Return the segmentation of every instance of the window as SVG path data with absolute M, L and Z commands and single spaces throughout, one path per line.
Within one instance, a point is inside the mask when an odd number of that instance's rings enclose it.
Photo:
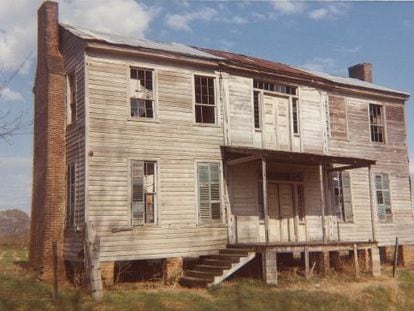
M 384 173 L 379 173 L 375 175 L 376 199 L 377 205 L 377 212 L 378 218 L 380 222 L 392 222 L 392 215 L 390 195 L 389 179 L 389 175 Z
M 270 82 L 258 80 L 254 80 L 253 84 L 254 88 L 263 90 L 287 94 L 292 95 L 296 95 L 297 91 L 297 87 Z
M 137 118 L 141 118 L 154 119 L 154 87 L 153 70 L 140 68 L 130 67 L 130 110 L 131 117 Z
M 342 221 L 347 222 L 352 222 L 353 220 L 352 202 L 351 191 L 351 186 L 350 173 L 346 171 L 341 172 L 334 172 L 332 175 L 334 195 L 334 205 L 336 212 L 337 218 Z
M 299 111 L 298 103 L 298 99 L 296 98 L 292 98 L 292 120 L 293 130 L 293 134 L 298 136 L 299 134 L 299 115 L 298 111 Z
M 383 113 L 383 107 L 380 105 L 373 104 L 369 104 L 370 125 L 371 141 L 374 142 L 381 142 L 381 143 L 385 142 L 384 122 Z
M 75 167 L 76 169 L 75 163 L 70 163 L 67 167 L 66 181 L 67 183 L 67 191 L 66 196 L 67 194 L 66 203 L 66 227 L 68 228 L 72 228 L 75 224 L 75 214 L 76 192 L 76 172 Z
M 197 168 L 198 182 L 198 191 L 199 219 L 200 223 L 219 222 L 221 219 L 221 208 L 220 191 L 219 163 L 199 163 Z
M 254 125 L 256 130 L 260 130 L 261 128 L 261 120 L 260 97 L 260 92 L 256 91 L 253 92 L 254 104 Z
M 66 97 L 67 115 L 67 123 L 68 125 L 74 123 L 76 120 L 77 111 L 76 94 L 76 81 L 75 74 L 73 73 L 68 75 L 67 75 L 66 79 L 67 79 Z
M 297 196 L 297 211 L 298 217 L 300 222 L 304 222 L 305 218 L 304 193 L 304 189 L 303 185 L 299 184 L 296 186 Z
M 152 161 L 147 161 L 131 160 L 131 195 L 132 199 L 131 206 L 131 213 L 132 225 L 150 224 L 155 223 L 156 190 L 156 162 Z
M 194 76 L 195 96 L 195 115 L 196 123 L 203 123 L 216 124 L 216 110 L 215 99 L 214 82 L 214 78 L 210 77 L 198 76 Z

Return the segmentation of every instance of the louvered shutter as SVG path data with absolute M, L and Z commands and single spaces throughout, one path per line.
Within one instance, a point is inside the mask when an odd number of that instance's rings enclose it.
M 209 173 L 209 168 L 208 164 L 199 164 L 198 169 L 198 174 L 199 208 L 199 215 L 200 223 L 204 223 L 209 222 L 211 218 L 210 200 L 210 196 Z
M 386 222 L 392 221 L 392 217 L 391 204 L 389 186 L 389 174 L 376 174 L 375 177 L 376 192 L 377 206 L 377 213 L 379 221 Z
M 131 163 L 132 200 L 131 205 L 132 221 L 132 225 L 139 225 L 144 223 L 144 196 L 143 185 L 144 165 L 144 161 L 140 161 L 133 160 Z
M 343 199 L 344 222 L 349 222 L 353 220 L 352 198 L 351 191 L 351 183 L 350 172 L 346 171 L 342 171 L 342 179 Z
M 212 220 L 220 220 L 221 216 L 220 199 L 220 192 L 219 171 L 219 165 L 213 163 L 209 165 L 210 169 L 210 190 L 211 196 L 210 194 L 211 200 L 211 216 Z

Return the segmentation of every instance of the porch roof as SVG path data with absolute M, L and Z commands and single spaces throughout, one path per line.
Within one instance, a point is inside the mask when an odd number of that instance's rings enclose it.
M 311 153 L 296 152 L 262 149 L 249 147 L 229 146 L 221 146 L 222 154 L 224 161 L 228 163 L 233 163 L 235 164 L 257 159 L 262 158 L 272 161 L 287 163 L 310 165 L 328 164 L 332 164 L 343 165 L 332 169 L 333 170 L 351 169 L 356 168 L 367 167 L 376 163 L 376 161 L 374 160 L 362 158 L 327 155 Z

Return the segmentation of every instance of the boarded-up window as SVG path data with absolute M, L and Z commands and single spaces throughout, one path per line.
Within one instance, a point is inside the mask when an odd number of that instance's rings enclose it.
M 216 106 L 215 101 L 214 78 L 212 77 L 198 76 L 194 76 L 195 98 L 195 119 L 196 123 L 208 123 L 212 124 L 216 123 Z
M 384 122 L 383 111 L 383 107 L 380 105 L 373 104 L 369 104 L 370 124 L 371 141 L 374 142 L 385 142 Z
M 77 110 L 76 89 L 76 78 L 75 73 L 72 73 L 66 76 L 67 81 L 66 84 L 66 93 L 67 119 L 67 123 L 68 125 L 74 123 L 76 120 L 77 114 Z
M 152 119 L 154 118 L 154 87 L 153 70 L 140 68 L 130 67 L 130 113 L 131 117 L 147 118 Z
M 199 219 L 200 223 L 217 222 L 221 221 L 221 211 L 220 188 L 220 184 L 219 163 L 199 163 L 197 168 L 198 182 L 198 188 Z
M 75 224 L 75 215 L 76 193 L 76 167 L 75 163 L 70 163 L 67 167 L 67 175 L 66 173 L 67 190 L 66 195 L 67 193 L 66 204 L 66 227 L 68 228 L 72 228 Z
M 155 223 L 156 183 L 156 163 L 152 161 L 145 161 L 131 160 L 131 194 L 132 198 L 131 207 L 131 217 L 133 225 L 141 225 L 145 223 Z
M 343 140 L 347 140 L 347 123 L 346 104 L 345 99 L 341 97 L 333 96 L 329 96 L 329 106 L 330 128 L 330 134 L 333 139 Z
M 392 218 L 391 201 L 390 194 L 389 175 L 385 173 L 376 173 L 375 176 L 376 198 L 377 206 L 377 215 L 380 222 L 392 222 Z
M 334 172 L 332 177 L 334 194 L 334 205 L 336 212 L 337 218 L 342 221 L 347 222 L 352 222 L 353 220 L 352 200 L 351 189 L 351 181 L 350 174 L 347 170 L 342 172 Z

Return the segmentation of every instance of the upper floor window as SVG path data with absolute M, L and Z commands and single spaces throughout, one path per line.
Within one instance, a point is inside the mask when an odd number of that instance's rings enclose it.
M 376 173 L 375 176 L 376 198 L 377 206 L 377 213 L 379 221 L 384 222 L 391 222 L 392 218 L 391 201 L 390 194 L 389 175 L 385 173 Z
M 146 161 L 132 160 L 131 163 L 131 215 L 132 225 L 138 225 L 155 223 L 155 211 L 156 189 L 156 162 L 152 161 Z
M 297 136 L 299 135 L 299 112 L 298 99 L 296 98 L 292 98 L 292 120 L 293 134 Z
M 352 202 L 350 173 L 346 171 L 341 172 L 333 172 L 332 177 L 334 196 L 334 205 L 336 212 L 337 218 L 342 221 L 347 222 L 352 222 L 353 220 Z
M 199 76 L 194 76 L 195 98 L 195 119 L 196 123 L 201 123 L 216 124 L 216 105 L 215 100 L 214 77 Z
M 131 117 L 145 118 L 154 119 L 154 70 L 132 67 L 130 69 L 130 109 Z
M 73 123 L 76 121 L 77 113 L 76 89 L 76 78 L 75 73 L 72 73 L 66 76 L 66 86 L 67 84 L 66 91 L 66 96 L 67 116 L 67 123 L 68 125 Z
M 219 163 L 199 163 L 197 168 L 198 182 L 198 194 L 199 216 L 200 223 L 216 222 L 221 220 L 221 215 L 220 185 L 219 167 Z
M 260 130 L 261 128 L 261 116 L 260 97 L 260 92 L 256 91 L 253 92 L 254 104 L 254 125 L 256 130 Z
M 369 104 L 370 127 L 371 141 L 374 142 L 381 142 L 381 143 L 385 142 L 385 132 L 384 125 L 383 108 L 381 105 L 373 104 Z
M 76 167 L 75 163 L 71 163 L 67 165 L 66 181 L 67 185 L 66 200 L 66 227 L 68 228 L 72 228 L 75 224 L 75 214 L 76 192 Z

